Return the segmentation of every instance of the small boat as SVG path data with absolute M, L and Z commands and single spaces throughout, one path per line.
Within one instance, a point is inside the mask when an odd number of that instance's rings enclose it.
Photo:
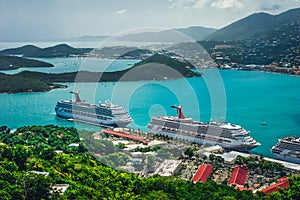
M 266 125 L 268 124 L 264 121 L 260 124 L 262 125 Z

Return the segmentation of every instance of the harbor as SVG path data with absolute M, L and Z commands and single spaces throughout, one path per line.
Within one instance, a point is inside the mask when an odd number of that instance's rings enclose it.
M 241 190 L 251 190 L 252 192 L 265 191 L 275 182 L 294 173 L 300 173 L 300 165 L 276 159 L 265 157 L 251 153 L 241 152 L 223 148 L 217 145 L 215 146 L 207 144 L 203 145 L 199 144 L 183 142 L 182 140 L 168 138 L 163 136 L 155 135 L 140 131 L 126 128 L 116 128 L 112 129 L 105 129 L 100 132 L 105 133 L 115 146 L 123 146 L 119 150 L 129 157 L 129 161 L 123 166 L 118 166 L 119 169 L 138 174 L 143 177 L 148 177 L 157 174 L 164 176 L 174 176 L 186 180 L 206 182 L 208 179 L 220 183 L 228 182 L 227 183 L 236 187 Z M 244 170 L 247 175 L 243 179 L 242 184 L 235 183 L 232 179 L 233 173 L 237 173 L 237 176 L 243 176 L 234 171 Z M 93 137 L 99 141 L 99 132 L 94 132 Z

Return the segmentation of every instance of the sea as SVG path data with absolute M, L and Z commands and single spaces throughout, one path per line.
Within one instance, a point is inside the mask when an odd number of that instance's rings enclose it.
M 276 144 L 279 138 L 290 136 L 300 136 L 300 77 L 265 72 L 229 70 L 206 69 L 201 71 L 204 76 L 191 78 L 182 78 L 174 80 L 152 81 L 89 83 L 66 83 L 67 88 L 55 89 L 48 92 L 5 94 L 0 94 L 1 109 L 0 120 L 0 126 L 5 125 L 13 129 L 23 126 L 52 124 L 60 126 L 73 127 L 86 130 L 97 131 L 101 129 L 100 127 L 66 120 L 56 116 L 54 109 L 58 100 L 74 98 L 69 91 L 80 91 L 80 97 L 91 103 L 102 103 L 108 101 L 123 106 L 129 113 L 133 119 L 129 127 L 146 131 L 146 127 L 152 116 L 163 115 L 169 115 L 176 116 L 176 111 L 169 106 L 176 105 L 182 105 L 185 116 L 208 123 L 211 120 L 228 122 L 240 125 L 246 129 L 254 139 L 260 142 L 262 145 L 252 150 L 253 153 L 269 157 L 273 157 L 270 151 L 271 147 Z M 37 68 L 33 71 L 57 73 L 65 71 L 76 71 L 80 69 L 89 69 L 93 71 L 113 71 L 128 68 L 139 60 L 121 60 L 115 61 L 106 59 L 92 58 L 85 60 L 74 58 L 48 58 L 43 60 L 55 64 L 54 68 Z M 11 75 L 22 70 L 3 71 Z

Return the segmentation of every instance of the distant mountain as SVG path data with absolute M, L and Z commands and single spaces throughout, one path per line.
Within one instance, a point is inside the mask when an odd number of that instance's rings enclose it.
M 107 35 L 101 36 L 95 36 L 85 35 L 85 36 L 74 38 L 72 38 L 72 40 L 77 41 L 96 41 L 94 40 L 99 41 L 97 40 L 101 41 L 106 39 L 110 37 L 111 36 L 105 36 Z
M 171 30 L 177 31 L 188 36 L 197 41 L 201 40 L 205 37 L 211 34 L 216 31 L 217 31 L 217 29 L 201 27 L 202 26 L 193 26 L 186 28 L 173 29 Z
M 55 67 L 51 64 L 46 62 L 30 59 L 14 56 L 6 56 L 0 55 L 0 70 L 9 70 L 21 68 L 41 67 Z
M 199 41 L 208 35 L 216 31 L 216 29 L 208 28 L 197 26 L 193 26 L 193 27 L 174 29 L 167 30 L 156 32 L 147 32 L 132 34 L 125 35 L 118 38 L 118 40 L 126 41 L 147 42 L 185 42 L 193 40 Z
M 9 49 L 7 49 L 0 51 L 0 54 L 5 55 L 22 55 L 26 52 L 29 53 L 33 53 L 41 50 L 42 49 L 33 45 L 25 45 L 25 46 Z
M 21 47 L 11 49 L 7 49 L 0 51 L 0 54 L 18 55 L 19 54 L 23 55 L 25 57 L 48 58 L 46 57 L 66 57 L 72 55 L 81 55 L 85 53 L 89 52 L 93 49 L 87 48 L 74 48 L 66 44 L 61 44 L 51 47 L 43 48 L 43 49 L 32 45 L 28 45 Z
M 273 31 L 279 29 L 287 24 L 291 24 L 300 20 L 300 8 L 296 8 L 285 12 L 278 15 L 272 15 L 265 13 L 259 13 L 253 14 L 247 17 L 237 21 L 223 28 L 218 30 L 204 38 L 204 40 L 221 41 L 244 40 L 253 37 L 259 37 L 268 34 Z

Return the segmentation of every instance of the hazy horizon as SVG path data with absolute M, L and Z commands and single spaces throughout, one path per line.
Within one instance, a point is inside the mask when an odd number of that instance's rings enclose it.
M 252 1 L 240 0 L 157 0 L 149 1 L 143 0 L 105 1 L 89 0 L 91 1 L 69 0 L 61 1 L 57 0 L 47 1 L 29 0 L 31 1 L 12 0 L 1 0 L 0 3 L 1 10 L 0 15 L 0 42 L 13 41 L 40 41 L 61 40 L 86 36 L 107 36 L 116 35 L 123 32 L 151 27 L 160 29 L 185 28 L 192 26 L 200 26 L 210 28 L 221 28 L 231 23 L 254 13 L 261 12 L 265 12 L 274 15 L 300 6 L 300 0 L 282 0 L 278 1 L 274 0 L 269 1 L 257 0 Z

